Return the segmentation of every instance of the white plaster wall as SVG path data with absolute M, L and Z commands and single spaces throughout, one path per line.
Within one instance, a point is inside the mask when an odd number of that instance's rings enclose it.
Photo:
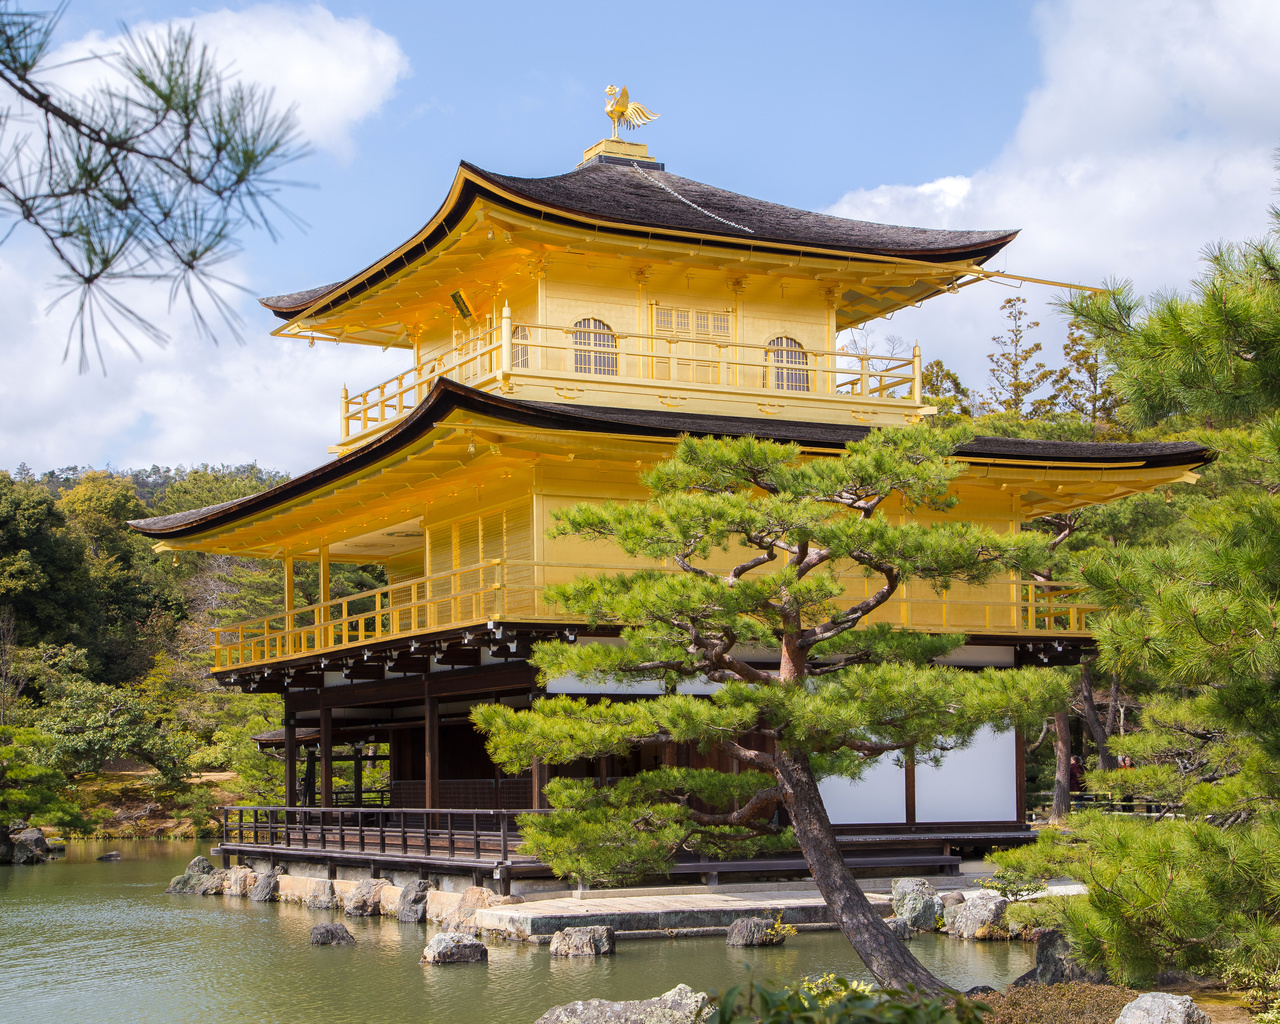
M 985 728 L 967 748 L 948 752 L 939 768 L 916 764 L 916 818 L 918 822 L 1017 821 L 1017 790 L 1016 735 L 1012 732 L 997 733 Z
M 863 774 L 858 781 L 832 776 L 820 782 L 819 789 L 831 821 L 834 825 L 851 824 L 891 824 L 906 823 L 905 769 L 895 766 L 890 756 L 882 756 L 880 760 Z

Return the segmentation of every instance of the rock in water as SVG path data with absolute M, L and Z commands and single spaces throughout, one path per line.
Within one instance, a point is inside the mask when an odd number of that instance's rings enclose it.
M 444 932 L 433 937 L 426 946 L 420 963 L 429 964 L 442 964 L 487 962 L 488 957 L 487 948 L 484 944 L 475 940 L 472 936 L 456 932 Z
M 571 927 L 554 933 L 550 945 L 550 955 L 554 957 L 563 957 L 609 955 L 615 953 L 615 936 L 613 928 L 605 926 L 591 926 L 587 927 Z
M 930 896 L 937 896 L 936 890 L 926 879 L 919 877 L 902 877 L 893 879 L 891 885 L 891 899 L 895 915 L 901 917 L 903 904 L 909 894 L 918 893 Z
M 501 898 L 495 892 L 483 887 L 472 886 L 465 889 L 460 902 L 453 912 L 447 915 L 440 925 L 445 931 L 475 933 L 474 917 L 475 912 L 498 904 Z
M 38 864 L 48 860 L 49 850 L 48 844 L 43 833 L 40 829 L 31 827 L 11 835 L 12 849 L 11 855 L 12 863 L 17 864 Z
M 1190 996 L 1156 992 L 1148 992 L 1124 1006 L 1115 1024 L 1210 1024 L 1210 1018 L 1198 1008 Z
M 278 864 L 268 872 L 259 876 L 258 880 L 253 886 L 249 894 L 250 900 L 258 902 L 270 902 L 278 900 L 277 885 L 279 876 L 284 873 Z
M 333 881 L 324 879 L 318 879 L 313 884 L 311 889 L 307 894 L 304 900 L 304 905 L 311 909 L 333 909 L 337 903 Z
M 385 879 L 362 879 L 354 891 L 345 900 L 345 914 L 349 916 L 370 916 L 379 912 L 381 890 L 390 883 Z
M 111 851 L 96 858 L 97 861 L 104 862 L 112 862 L 121 860 L 121 854 L 117 851 Z
M 785 935 L 780 935 L 774 930 L 775 922 L 769 919 L 760 917 L 738 918 L 729 925 L 726 938 L 726 945 L 733 947 L 764 946 L 781 945 L 785 940 Z
M 966 899 L 963 892 L 957 890 L 946 893 L 942 893 L 939 897 L 945 909 L 953 906 L 957 906 L 964 903 Z
M 1072 958 L 1069 944 L 1064 934 L 1056 929 L 1046 929 L 1039 934 L 1036 941 L 1036 960 L 1035 967 L 1011 983 L 1019 987 L 1033 984 L 1050 985 L 1080 981 L 1096 984 L 1106 984 L 1108 979 L 1105 971 L 1098 968 L 1087 968 L 1079 964 Z
M 164 892 L 171 894 L 185 894 L 206 896 L 222 894 L 225 890 L 230 872 L 216 869 L 204 856 L 198 856 L 188 863 L 185 874 L 174 877 Z
M 428 894 L 431 888 L 430 882 L 425 880 L 417 880 L 404 885 L 396 905 L 396 919 L 401 922 L 412 923 L 420 923 L 425 921 L 426 917 Z
M 885 919 L 884 923 L 896 937 L 904 941 L 910 937 L 912 930 L 910 924 L 905 918 L 895 917 Z
M 1009 901 L 993 892 L 985 891 L 974 895 L 959 906 L 957 912 L 951 920 L 950 929 L 953 934 L 963 938 L 1005 938 L 1003 923 Z
M 901 878 L 893 880 L 892 891 L 892 904 L 896 916 L 907 921 L 912 929 L 918 931 L 934 931 L 937 926 L 937 919 L 943 916 L 945 907 L 932 885 L 922 878 Z
M 316 925 L 310 931 L 310 942 L 314 945 L 331 945 L 356 944 L 356 939 L 343 923 L 337 922 Z
M 237 866 L 230 870 L 224 891 L 225 895 L 240 897 L 248 897 L 259 878 L 258 874 L 247 867 Z
M 682 984 L 660 996 L 647 1000 L 615 1002 L 598 999 L 576 1002 L 551 1008 L 535 1024 L 697 1024 L 708 1016 L 705 1005 L 707 996 Z

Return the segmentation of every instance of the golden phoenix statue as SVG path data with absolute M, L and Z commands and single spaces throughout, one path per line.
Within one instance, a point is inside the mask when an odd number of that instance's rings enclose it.
M 628 90 L 624 85 L 620 90 L 610 84 L 606 89 L 606 93 L 610 97 L 606 105 L 606 111 L 612 122 L 612 138 L 618 138 L 618 129 L 621 122 L 629 131 L 645 124 L 660 116 L 641 104 L 629 101 Z

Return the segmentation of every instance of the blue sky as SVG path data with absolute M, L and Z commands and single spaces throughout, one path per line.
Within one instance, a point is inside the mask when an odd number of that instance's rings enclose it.
M 533 4 L 131 4 L 72 0 L 57 40 L 66 56 L 108 46 L 121 21 L 151 31 L 183 18 L 247 76 L 273 85 L 283 102 L 296 102 L 314 154 L 289 172 L 308 186 L 288 191 L 285 202 L 308 228 L 285 227 L 281 242 L 250 235 L 232 272 L 252 295 L 273 294 L 344 278 L 406 238 L 435 211 L 461 158 L 500 172 L 531 176 L 568 171 L 607 129 L 604 86 L 616 83 L 663 116 L 636 134 L 672 172 L 780 203 L 875 220 L 941 227 L 1024 228 L 1004 262 L 1016 272 L 1095 284 L 1108 276 L 1132 277 L 1143 291 L 1185 283 L 1205 242 L 1261 232 L 1274 175 L 1271 153 L 1280 142 L 1279 4 L 1265 0 L 1046 0 L 1040 3 Z M 0 467 L 249 461 L 297 472 L 320 463 L 336 429 L 336 397 L 343 383 L 363 388 L 402 370 L 398 356 L 322 346 L 310 352 L 267 335 L 275 322 L 246 299 L 247 344 L 209 346 L 175 318 L 168 349 L 108 353 L 108 377 L 61 363 L 64 314 L 46 315 L 40 251 L 20 236 L 0 250 L 0 300 L 9 312 L 0 351 L 11 373 L 0 384 Z M 955 366 L 972 386 L 985 386 L 985 359 L 1005 289 L 992 285 L 939 299 L 869 328 L 873 343 L 897 335 Z M 1054 363 L 1063 329 L 1044 308 L 1052 290 L 1025 291 L 1045 322 L 1039 336 Z

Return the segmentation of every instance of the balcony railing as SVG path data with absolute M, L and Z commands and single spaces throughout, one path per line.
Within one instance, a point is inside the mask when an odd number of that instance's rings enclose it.
M 573 623 L 584 621 L 561 610 L 543 599 L 547 584 L 571 580 L 575 574 L 604 571 L 636 571 L 638 565 L 578 566 L 544 562 L 492 560 L 238 623 L 213 627 L 213 671 L 220 671 L 357 648 L 374 642 L 447 632 L 492 622 L 537 623 Z M 939 596 L 927 584 L 904 584 L 874 616 L 874 621 L 936 633 L 969 633 L 1057 638 L 1090 636 L 1085 617 L 1095 607 L 1078 602 L 1083 589 L 1069 584 L 1009 579 L 980 588 L 959 588 Z M 845 596 L 851 603 L 868 595 L 876 584 L 859 573 L 845 573 Z
M 344 388 L 341 403 L 341 437 L 344 442 L 382 428 L 419 405 L 436 380 L 443 377 L 482 390 L 499 389 L 509 378 L 542 379 L 555 386 L 598 387 L 621 384 L 665 390 L 705 387 L 719 392 L 750 393 L 762 401 L 813 399 L 884 408 L 919 407 L 922 403 L 921 357 L 917 347 L 911 356 L 879 355 L 842 350 L 824 351 L 774 345 L 752 345 L 722 338 L 635 333 L 513 321 L 508 314 L 492 327 L 479 331 L 441 353 L 372 388 L 351 396 Z

